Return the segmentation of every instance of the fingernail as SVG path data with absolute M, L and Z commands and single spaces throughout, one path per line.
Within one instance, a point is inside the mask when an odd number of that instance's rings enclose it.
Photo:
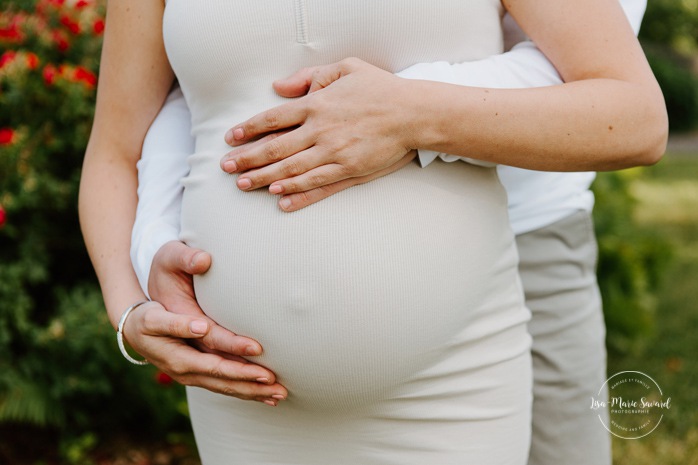
M 269 384 L 270 382 L 271 381 L 267 378 L 257 378 L 256 381 L 265 384 Z
M 245 348 L 245 355 L 259 355 L 260 353 L 260 351 L 255 347 L 250 345 Z
M 233 136 L 235 140 L 240 140 L 244 138 L 244 130 L 241 128 L 237 128 L 233 130 Z
M 229 160 L 223 163 L 223 167 L 226 172 L 234 172 L 238 170 L 237 163 L 233 160 Z
M 196 264 L 198 257 L 203 253 L 201 252 L 196 252 L 192 257 L 190 264 L 190 265 L 192 268 L 196 266 Z
M 271 184 L 269 188 L 269 192 L 273 194 L 279 194 L 283 192 L 283 186 L 279 184 Z
M 291 205 L 291 200 L 285 197 L 281 199 L 280 199 L 279 203 L 280 207 L 284 210 L 287 210 Z
M 276 395 L 272 395 L 272 398 L 279 400 L 284 400 L 286 399 L 285 396 L 278 394 L 274 394 Z
M 199 334 L 205 334 L 208 328 L 208 326 L 207 322 L 200 320 L 196 320 L 190 323 L 190 329 L 192 333 Z
M 273 407 L 275 407 L 277 406 L 277 402 L 273 400 L 267 399 L 269 400 L 265 400 L 264 403 Z
M 251 188 L 252 184 L 252 182 L 247 178 L 242 178 L 237 180 L 237 186 L 241 189 L 245 190 Z

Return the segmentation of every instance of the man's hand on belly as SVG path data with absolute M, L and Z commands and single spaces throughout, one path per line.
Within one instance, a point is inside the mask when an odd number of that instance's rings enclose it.
M 276 405 L 280 399 L 285 399 L 288 394 L 285 388 L 276 382 L 274 372 L 248 361 L 243 356 L 261 354 L 262 348 L 258 342 L 246 337 L 239 336 L 219 325 L 205 315 L 196 301 L 193 286 L 192 275 L 206 273 L 212 261 L 207 253 L 190 247 L 178 241 L 172 241 L 165 244 L 155 255 L 148 284 L 150 297 L 161 304 L 170 312 L 181 315 L 195 316 L 208 322 L 207 332 L 201 337 L 186 339 L 193 348 L 176 356 L 185 340 L 170 332 L 159 335 L 177 349 L 160 367 L 182 384 L 192 385 L 244 399 L 259 400 L 270 405 Z M 168 319 L 166 314 L 151 312 L 158 319 Z

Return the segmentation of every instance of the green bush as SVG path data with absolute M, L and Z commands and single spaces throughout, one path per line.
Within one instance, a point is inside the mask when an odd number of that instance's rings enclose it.
M 668 112 L 670 129 L 674 131 L 684 131 L 693 129 L 698 126 L 698 77 L 693 73 L 691 61 L 672 51 L 667 47 L 645 44 L 644 48 L 647 58 L 664 95 Z
M 647 4 L 647 8 L 640 31 L 640 38 L 643 42 L 661 44 L 667 48 L 685 53 L 695 52 L 698 48 L 698 3 L 694 0 L 650 0 Z
M 76 206 L 80 170 L 93 114 L 98 59 L 104 22 L 102 4 L 93 1 L 27 0 L 0 6 L 0 186 L 0 423 L 27 424 L 63 431 L 68 436 L 89 430 L 104 434 L 113 429 L 134 431 L 181 426 L 185 417 L 183 390 L 170 384 L 151 367 L 145 369 L 129 365 L 120 355 L 80 233 Z
M 629 190 L 629 182 L 637 171 L 630 171 L 599 173 L 593 187 L 596 198 L 594 215 L 599 247 L 598 279 L 603 301 L 604 312 L 607 328 L 607 345 L 610 350 L 621 353 L 641 351 L 652 335 L 655 325 L 656 293 L 672 255 L 672 249 L 665 239 L 638 226 L 633 217 L 636 202 Z
M 698 47 L 698 3 L 694 0 L 688 1 L 666 0 L 653 0 L 648 2 L 647 9 L 640 32 L 640 38 L 651 66 L 664 94 L 669 115 L 670 126 L 671 130 L 689 130 L 698 127 L 698 83 L 691 57 L 695 57 Z

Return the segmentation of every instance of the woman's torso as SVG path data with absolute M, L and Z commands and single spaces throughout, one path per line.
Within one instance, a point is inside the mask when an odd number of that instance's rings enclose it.
M 494 170 L 458 163 L 435 163 L 423 170 L 415 164 L 371 183 L 351 188 L 298 212 L 287 214 L 277 209 L 276 198 L 263 190 L 242 193 L 235 186 L 235 177 L 220 171 L 219 158 L 229 149 L 222 140 L 228 127 L 285 101 L 273 93 L 272 82 L 302 67 L 327 64 L 353 55 L 389 71 L 398 71 L 417 62 L 475 60 L 501 51 L 500 4 L 498 0 L 444 1 L 294 1 L 168 0 L 164 23 L 166 49 L 192 112 L 197 152 L 189 158 L 191 172 L 186 180 L 182 216 L 182 238 L 191 245 L 210 251 L 214 261 L 210 271 L 196 281 L 197 298 L 206 312 L 221 324 L 260 341 L 266 353 L 255 360 L 272 368 L 291 393 L 287 405 L 302 405 L 307 409 L 355 411 L 406 390 L 434 362 L 451 374 L 523 355 L 528 343 L 523 328 L 526 317 L 516 273 L 516 255 L 506 213 L 506 197 Z M 470 351 L 471 345 L 495 338 L 485 354 Z
M 469 61 L 501 53 L 503 41 L 500 22 L 503 11 L 499 0 L 388 0 L 364 1 L 260 0 L 243 2 L 228 0 L 168 0 L 164 20 L 164 33 L 167 52 L 193 115 L 193 133 L 197 140 L 197 150 L 225 149 L 222 136 L 229 127 L 261 111 L 285 102 L 272 91 L 271 82 L 287 76 L 303 67 L 328 64 L 349 57 L 357 57 L 390 72 L 397 72 L 416 63 L 440 61 L 457 62 Z

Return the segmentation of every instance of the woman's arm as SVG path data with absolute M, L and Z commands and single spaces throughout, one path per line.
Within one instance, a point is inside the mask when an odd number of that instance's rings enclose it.
M 460 155 L 467 151 L 477 158 L 530 169 L 566 171 L 606 170 L 656 162 L 664 152 L 668 130 L 663 97 L 630 26 L 617 3 L 600 0 L 573 1 L 558 3 L 533 0 L 508 0 L 504 4 L 524 30 L 553 63 L 566 84 L 538 89 L 490 91 L 470 88 L 470 92 L 455 92 L 447 86 L 436 86 L 426 82 L 415 83 L 416 97 L 412 103 L 429 105 L 428 115 L 436 119 L 430 123 L 413 122 L 419 144 L 442 152 Z
M 227 140 L 235 146 L 263 133 L 300 125 L 297 129 L 264 144 L 236 149 L 222 161 L 224 170 L 235 173 L 270 165 L 238 177 L 238 186 L 246 190 L 271 184 L 269 191 L 286 194 L 300 192 L 387 166 L 406 150 L 420 148 L 525 168 L 552 171 L 607 170 L 657 162 L 664 151 L 668 129 L 662 94 L 623 12 L 615 2 L 577 0 L 560 3 L 521 0 L 506 3 L 513 16 L 557 68 L 566 84 L 536 89 L 487 89 L 423 81 L 405 81 L 356 59 L 302 71 L 291 78 L 274 84 L 278 92 L 298 96 L 310 89 L 311 94 L 261 114 L 230 129 Z M 380 152 L 369 142 L 378 141 Z
M 143 298 L 129 260 L 130 232 L 133 224 L 137 199 L 136 165 L 146 131 L 162 104 L 173 81 L 173 74 L 166 58 L 161 38 L 162 6 L 155 2 L 118 1 L 108 3 L 108 23 L 104 38 L 94 122 L 85 157 L 81 182 L 79 207 L 83 232 L 88 250 L 101 285 L 110 320 L 115 327 L 121 311 L 136 301 Z
M 86 243 L 101 286 L 110 320 L 115 327 L 121 314 L 127 307 L 144 298 L 129 258 L 130 237 L 136 206 L 136 166 L 146 131 L 160 108 L 173 82 L 173 74 L 166 57 L 162 40 L 162 25 L 163 5 L 159 2 L 127 0 L 109 2 L 94 123 L 84 162 L 79 201 L 81 224 Z M 209 334 L 210 326 L 205 318 L 170 313 L 154 302 L 137 308 L 128 319 L 123 332 L 133 347 L 150 361 L 182 383 L 201 387 L 242 398 L 260 400 L 275 405 L 277 401 L 272 395 L 286 396 L 285 388 L 274 383 L 274 375 L 269 370 L 241 359 L 229 360 L 218 355 L 200 352 L 186 344 L 182 338 L 200 338 Z M 250 346 L 257 354 L 261 348 L 257 343 L 247 338 L 238 337 L 234 353 L 244 354 Z
M 563 84 L 562 79 L 553 65 L 532 41 L 528 40 L 515 21 L 507 14 L 502 22 L 505 44 L 509 44 L 509 52 L 475 61 L 452 64 L 446 62 L 428 63 L 420 63 L 397 73 L 399 77 L 432 81 L 484 88 L 528 88 L 549 86 Z M 646 0 L 621 0 L 620 4 L 636 37 L 639 32 L 646 7 Z M 460 160 L 478 164 L 484 164 L 471 158 L 461 157 L 420 149 L 419 159 L 422 166 L 426 166 L 438 156 L 446 161 Z

